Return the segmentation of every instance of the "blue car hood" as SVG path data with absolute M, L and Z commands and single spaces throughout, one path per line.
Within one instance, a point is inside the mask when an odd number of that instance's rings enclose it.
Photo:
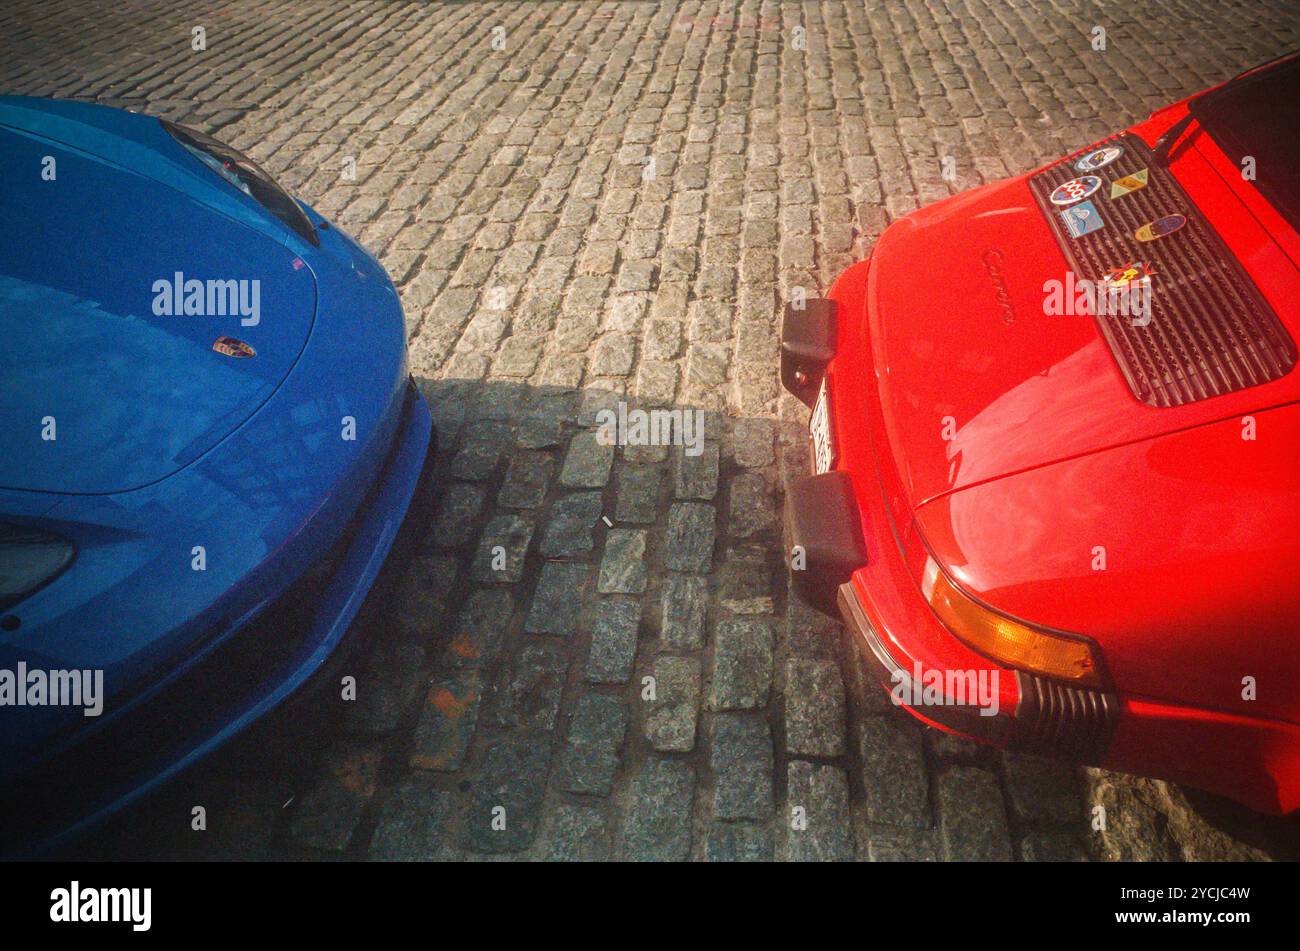
M 0 198 L 0 335 L 0 488 L 49 493 L 115 493 L 154 483 L 185 467 L 240 426 L 275 391 L 291 369 L 309 338 L 316 309 L 316 283 L 311 270 L 287 243 L 282 228 L 251 199 L 215 175 L 167 134 L 156 119 L 83 104 L 0 97 L 0 164 L 7 170 Z M 250 346 L 254 355 L 240 358 L 213 349 L 222 336 Z

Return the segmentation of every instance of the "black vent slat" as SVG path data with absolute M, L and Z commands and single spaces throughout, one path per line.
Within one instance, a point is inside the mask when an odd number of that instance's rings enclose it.
M 1134 396 L 1152 407 L 1178 406 L 1279 379 L 1296 366 L 1296 347 L 1286 330 L 1237 261 L 1168 171 L 1152 164 L 1150 151 L 1140 138 L 1127 132 L 1092 146 L 1119 145 L 1124 153 L 1106 167 L 1087 174 L 1074 170 L 1074 155 L 1031 177 L 1030 186 L 1076 277 L 1098 283 L 1110 269 L 1135 261 L 1151 264 L 1151 323 L 1135 327 L 1130 317 L 1098 315 L 1094 318 Z M 1089 198 L 1106 224 L 1078 239 L 1070 236 L 1049 196 L 1058 185 L 1084 174 L 1101 177 L 1102 186 Z M 1187 222 L 1178 232 L 1151 242 L 1139 242 L 1133 233 L 1142 226 L 1174 213 L 1186 216 Z M 1146 168 L 1148 185 L 1114 199 L 1110 198 L 1111 183 Z
M 1074 687 L 1021 671 L 1016 674 L 1021 700 L 1012 723 L 1010 738 L 1016 748 L 1049 755 L 1062 756 L 1090 763 L 1103 761 L 1118 719 L 1119 705 L 1115 695 L 1084 687 Z

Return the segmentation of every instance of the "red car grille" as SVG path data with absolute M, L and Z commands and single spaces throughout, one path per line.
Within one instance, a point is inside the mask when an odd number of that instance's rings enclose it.
M 1128 316 L 1096 316 L 1096 321 L 1135 397 L 1150 406 L 1171 407 L 1213 397 L 1277 379 L 1294 368 L 1297 350 L 1282 324 L 1228 249 L 1168 171 L 1152 163 L 1150 151 L 1139 137 L 1126 133 L 1098 143 L 1093 150 L 1109 145 L 1123 146 L 1122 156 L 1092 173 L 1074 170 L 1075 155 L 1031 177 L 1030 185 L 1077 279 L 1099 281 L 1111 270 L 1135 261 L 1149 264 L 1152 274 L 1150 323 L 1140 327 Z M 1105 225 L 1079 237 L 1071 236 L 1050 196 L 1060 184 L 1087 173 L 1100 177 L 1103 185 L 1089 197 Z M 1170 215 L 1185 215 L 1188 223 L 1178 231 L 1150 242 L 1139 241 L 1134 233 L 1142 226 Z M 1146 169 L 1148 185 L 1111 199 L 1112 182 Z

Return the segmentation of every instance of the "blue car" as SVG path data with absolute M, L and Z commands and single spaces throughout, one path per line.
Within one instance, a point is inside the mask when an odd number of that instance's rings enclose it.
M 429 498 L 435 435 L 431 415 L 409 374 L 404 319 L 397 293 L 382 267 L 357 244 L 283 190 L 254 161 L 209 136 L 153 117 L 84 103 L 0 96 L 0 165 L 4 170 L 0 243 L 0 843 L 0 855 L 25 855 L 57 848 L 170 779 L 307 686 L 333 677 L 354 619 L 397 543 L 416 531 L 407 510 Z

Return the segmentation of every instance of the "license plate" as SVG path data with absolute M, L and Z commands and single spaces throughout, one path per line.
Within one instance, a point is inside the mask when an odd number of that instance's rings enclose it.
M 809 424 L 809 430 L 813 453 L 814 470 L 817 475 L 830 471 L 834 463 L 834 449 L 829 418 L 829 406 L 827 384 L 824 377 L 813 409 Z

